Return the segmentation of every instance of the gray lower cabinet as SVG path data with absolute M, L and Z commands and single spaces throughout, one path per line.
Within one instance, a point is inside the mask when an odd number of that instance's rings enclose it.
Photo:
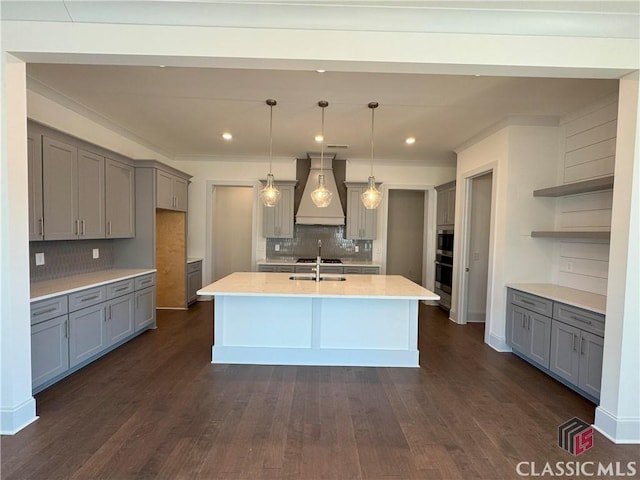
M 155 274 L 151 273 L 133 278 L 123 280 L 31 303 L 32 386 L 34 393 L 62 378 L 131 338 L 138 332 L 154 327 L 156 319 L 155 300 Z
M 602 372 L 603 338 L 554 319 L 552 327 L 551 357 L 550 370 L 560 377 L 596 398 L 600 398 L 600 388 Z
M 343 270 L 344 274 L 355 274 L 376 275 L 380 273 L 380 267 L 376 266 L 348 266 L 344 265 Z
M 603 340 L 605 319 L 603 315 L 512 289 L 508 289 L 507 324 L 507 342 L 516 353 L 588 398 L 595 401 L 599 399 L 602 373 Z
M 131 293 L 111 300 L 106 303 L 107 315 L 106 321 L 107 327 L 107 347 L 120 342 L 134 333 L 134 295 Z
M 187 263 L 187 289 L 188 305 L 196 301 L 198 297 L 196 292 L 202 288 L 202 260 Z
M 32 388 L 35 388 L 65 372 L 69 367 L 68 315 L 63 315 L 31 326 L 31 344 L 32 360 L 31 364 L 32 372 Z
M 530 311 L 518 306 L 510 305 L 507 322 L 508 342 L 512 348 L 535 363 L 539 364 L 546 368 L 549 368 L 549 356 L 551 332 L 551 318 L 545 316 L 535 312 Z
M 134 316 L 135 320 L 135 332 L 138 332 L 155 324 L 155 287 L 149 287 L 135 292 L 135 312 Z
M 106 311 L 103 304 L 99 304 L 76 311 L 69 314 L 69 361 L 70 367 L 74 367 L 84 361 L 101 353 L 108 345 L 106 323 Z
M 269 272 L 290 273 L 295 273 L 295 264 L 261 264 L 257 267 L 259 272 Z

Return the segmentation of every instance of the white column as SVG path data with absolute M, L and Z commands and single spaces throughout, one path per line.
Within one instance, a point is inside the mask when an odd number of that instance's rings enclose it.
M 0 78 L 2 82 L 2 99 L 4 104 L 1 112 L 0 163 L 0 326 L 1 331 L 0 368 L 0 432 L 4 434 L 14 433 L 36 419 L 35 401 L 31 393 L 31 354 L 30 346 L 28 210 L 26 120 L 26 90 L 25 63 L 4 52 L 0 64 Z
M 640 130 L 639 75 L 637 71 L 620 80 L 617 144 L 613 201 L 607 299 L 605 338 L 600 406 L 596 409 L 595 428 L 617 443 L 640 443 L 640 227 L 639 223 L 640 209 Z

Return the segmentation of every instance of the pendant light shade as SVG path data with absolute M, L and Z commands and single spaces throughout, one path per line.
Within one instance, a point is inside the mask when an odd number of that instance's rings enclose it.
M 276 100 L 271 99 L 267 99 L 266 103 L 270 108 L 270 128 L 269 135 L 270 139 L 269 150 L 269 172 L 267 178 L 267 184 L 260 192 L 260 198 L 264 206 L 269 207 L 274 207 L 279 201 L 281 194 L 279 190 L 274 185 L 274 177 L 271 171 L 272 167 L 272 143 L 273 107 L 277 104 Z
M 333 196 L 332 192 L 325 187 L 325 178 L 323 172 L 324 146 L 325 137 L 324 132 L 324 110 L 328 105 L 328 101 L 319 101 L 318 104 L 322 110 L 322 129 L 321 136 L 322 134 L 321 147 L 321 160 L 320 173 L 318 177 L 318 185 L 316 189 L 312 191 L 310 195 L 314 204 L 319 208 L 325 208 L 330 204 Z
M 374 111 L 378 106 L 378 102 L 371 102 L 367 105 L 371 110 L 371 173 L 368 179 L 368 187 L 361 196 L 361 199 L 366 209 L 376 209 L 380 204 L 382 200 L 382 193 L 375 187 L 375 178 L 373 174 L 374 150 Z

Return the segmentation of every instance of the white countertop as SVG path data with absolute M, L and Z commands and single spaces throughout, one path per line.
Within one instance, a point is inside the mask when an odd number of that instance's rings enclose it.
M 86 289 L 106 284 L 155 272 L 157 269 L 108 269 L 84 274 L 76 275 L 38 282 L 31 283 L 30 288 L 31 301 L 37 301 Z
M 325 281 L 317 282 L 310 280 L 290 280 L 291 273 L 272 273 L 236 272 L 199 290 L 196 294 L 205 296 L 224 295 L 247 296 L 267 296 L 290 297 L 296 296 L 313 297 L 368 298 L 431 300 L 440 300 L 438 295 L 399 275 L 343 275 L 347 281 Z
M 203 259 L 199 257 L 188 257 L 187 260 L 187 264 L 192 263 L 199 262 L 197 261 L 202 261 Z
M 606 314 L 606 296 L 571 288 L 553 284 L 531 283 L 532 284 L 518 283 L 507 284 L 507 287 L 542 297 L 601 314 Z

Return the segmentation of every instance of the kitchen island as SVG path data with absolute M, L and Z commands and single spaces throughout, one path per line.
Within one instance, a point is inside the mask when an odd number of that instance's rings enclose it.
M 341 275 L 342 281 L 332 276 L 318 282 L 299 275 L 293 281 L 289 273 L 236 272 L 199 290 L 198 295 L 215 297 L 214 320 L 214 344 L 212 348 L 212 363 L 268 364 L 273 365 L 323 365 L 413 367 L 419 366 L 419 355 L 417 347 L 418 318 L 418 300 L 438 300 L 439 296 L 401 276 L 395 275 Z

